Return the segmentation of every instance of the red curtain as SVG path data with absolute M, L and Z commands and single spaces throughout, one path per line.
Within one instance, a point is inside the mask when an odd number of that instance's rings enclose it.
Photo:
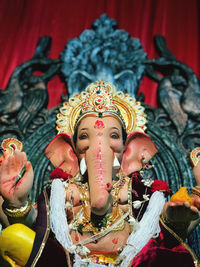
M 51 51 L 49 57 L 54 59 L 58 58 L 68 40 L 78 37 L 83 30 L 90 29 L 94 20 L 104 13 L 117 20 L 120 29 L 124 29 L 133 37 L 139 38 L 149 58 L 157 57 L 153 44 L 153 35 L 160 34 L 166 37 L 168 47 L 172 51 L 176 58 L 190 66 L 199 78 L 200 74 L 199 50 L 200 22 L 199 0 L 31 0 L 0 0 L 0 63 L 1 67 L 0 78 L 0 88 L 5 89 L 12 73 L 18 65 L 31 58 L 34 52 L 39 38 L 46 35 L 50 35 L 53 39 Z M 49 109 L 60 102 L 60 96 L 62 92 L 66 93 L 65 85 L 60 82 L 58 78 L 54 78 L 48 85 L 49 96 Z M 145 102 L 156 107 L 156 84 L 145 79 L 141 86 L 140 91 L 144 92 L 146 98 Z

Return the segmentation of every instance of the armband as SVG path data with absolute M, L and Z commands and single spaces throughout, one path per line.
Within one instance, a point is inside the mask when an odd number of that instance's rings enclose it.
M 200 196 L 200 186 L 196 186 L 196 187 L 191 188 L 191 193 L 198 196 L 199 198 Z
M 5 207 L 5 202 L 3 203 L 2 208 L 4 212 L 8 217 L 17 218 L 23 217 L 29 213 L 32 207 L 32 202 L 28 199 L 25 204 L 25 205 L 19 208 L 9 208 Z

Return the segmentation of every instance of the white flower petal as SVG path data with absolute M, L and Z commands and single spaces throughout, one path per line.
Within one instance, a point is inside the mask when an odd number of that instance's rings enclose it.
M 75 222 L 69 224 L 69 229 L 72 230 L 77 230 L 77 223 Z
M 154 181 L 155 180 L 149 179 L 143 179 L 142 181 L 145 186 L 150 187 Z
M 134 217 L 130 216 L 129 220 L 128 221 L 130 225 L 134 225 L 134 224 L 136 220 Z
M 142 201 L 136 200 L 137 201 L 133 201 L 133 206 L 135 209 L 139 209 L 141 207 Z
M 139 229 L 139 221 L 138 223 L 137 219 L 133 218 L 135 217 L 130 216 L 129 222 L 132 227 L 133 225 L 133 230 L 135 231 Z
M 65 208 L 72 207 L 74 206 L 69 202 L 66 202 L 65 207 Z
M 81 266 L 80 264 L 81 267 L 84 266 L 82 267 L 87 266 L 91 263 L 91 260 L 88 258 L 83 258 L 85 259 L 81 259 Z
M 66 190 L 68 188 L 69 184 L 69 182 L 68 181 L 64 181 L 63 184 Z
M 76 245 L 72 245 L 69 249 L 70 254 L 71 253 L 75 253 L 76 249 Z
M 149 199 L 149 195 L 145 194 L 143 196 L 144 200 L 148 201 Z
M 76 250 L 78 254 L 79 253 L 81 255 L 86 256 L 90 251 L 87 247 L 80 245 L 78 245 Z

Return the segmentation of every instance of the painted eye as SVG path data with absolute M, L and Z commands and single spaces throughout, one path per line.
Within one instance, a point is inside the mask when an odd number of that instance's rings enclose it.
M 79 137 L 80 140 L 83 140 L 88 138 L 88 135 L 86 133 L 82 133 Z
M 119 139 L 120 137 L 118 133 L 111 133 L 110 137 L 113 139 Z

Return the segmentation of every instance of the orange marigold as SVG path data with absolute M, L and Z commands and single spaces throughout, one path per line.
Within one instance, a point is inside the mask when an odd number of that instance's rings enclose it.
M 191 204 L 190 205 L 192 204 L 192 200 L 190 196 L 188 194 L 187 187 L 181 187 L 176 193 L 172 195 L 171 200 L 173 202 L 178 202 L 176 201 L 183 202 L 187 201 Z

